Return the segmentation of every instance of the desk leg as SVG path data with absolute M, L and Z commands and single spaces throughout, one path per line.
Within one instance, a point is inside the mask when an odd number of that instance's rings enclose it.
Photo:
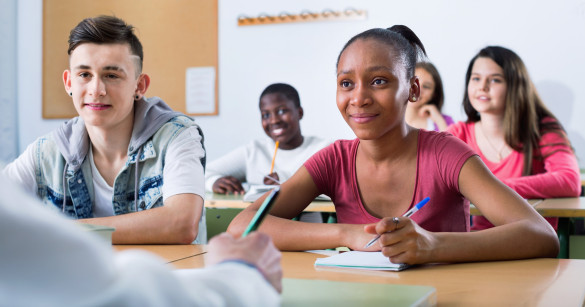
M 560 217 L 559 220 L 557 232 L 559 239 L 560 245 L 560 249 L 559 254 L 557 258 L 563 259 L 567 259 L 569 256 L 569 240 L 571 225 L 571 219 L 567 217 Z

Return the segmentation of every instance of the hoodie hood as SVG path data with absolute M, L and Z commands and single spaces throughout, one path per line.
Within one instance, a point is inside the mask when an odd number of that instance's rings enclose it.
M 163 100 L 158 97 L 152 97 L 150 98 L 145 98 L 135 101 L 134 110 L 134 121 L 132 134 L 127 154 L 130 155 L 137 151 L 140 147 L 158 131 L 160 127 L 173 118 L 184 114 L 172 110 Z M 78 116 L 66 122 L 53 132 L 53 137 L 58 147 L 61 154 L 69 165 L 76 171 L 81 165 L 88 153 L 90 142 L 86 128 L 83 119 Z

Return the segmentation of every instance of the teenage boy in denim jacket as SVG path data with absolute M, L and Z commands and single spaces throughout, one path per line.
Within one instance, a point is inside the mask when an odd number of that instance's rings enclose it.
M 65 89 L 70 96 L 79 116 L 65 123 L 58 129 L 32 143 L 19 158 L 5 168 L 4 174 L 38 196 L 44 203 L 81 222 L 116 227 L 112 240 L 114 244 L 182 244 L 206 242 L 206 229 L 203 203 L 205 155 L 202 132 L 192 119 L 171 109 L 158 97 L 144 98 L 150 82 L 149 75 L 142 73 L 143 52 L 141 43 L 133 32 L 133 27 L 117 17 L 100 16 L 82 20 L 71 32 L 69 38 L 69 68 L 62 73 Z

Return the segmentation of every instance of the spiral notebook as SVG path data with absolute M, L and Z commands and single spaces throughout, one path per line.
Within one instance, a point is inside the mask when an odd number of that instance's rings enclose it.
M 397 264 L 390 262 L 389 258 L 383 255 L 382 252 L 373 252 L 351 251 L 349 252 L 345 252 L 325 258 L 318 258 L 315 263 L 315 266 L 346 268 L 350 268 L 366 270 L 375 270 L 398 271 L 404 270 L 410 266 L 407 264 Z

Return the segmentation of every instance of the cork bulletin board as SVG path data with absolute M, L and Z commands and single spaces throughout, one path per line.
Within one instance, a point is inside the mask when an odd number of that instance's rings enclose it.
M 196 1 L 184 0 L 99 0 L 43 0 L 43 38 L 42 109 L 43 119 L 71 118 L 77 116 L 70 97 L 65 92 L 62 79 L 62 72 L 68 68 L 67 42 L 70 30 L 85 18 L 101 15 L 115 15 L 135 27 L 135 33 L 142 43 L 144 52 L 143 73 L 150 75 L 151 83 L 146 96 L 159 96 L 173 109 L 189 115 L 217 115 L 218 105 L 218 0 L 200 0 Z M 197 108 L 192 101 L 189 109 L 186 94 L 190 91 L 187 85 L 188 71 L 204 71 L 204 77 L 208 79 L 210 99 L 203 108 Z M 197 73 L 190 79 L 197 79 Z

